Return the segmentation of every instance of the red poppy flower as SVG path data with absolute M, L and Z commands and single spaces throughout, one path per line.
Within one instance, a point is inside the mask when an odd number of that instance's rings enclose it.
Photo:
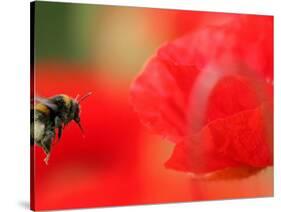
M 170 159 L 165 163 L 166 167 L 181 171 L 196 173 L 208 173 L 221 170 L 244 167 L 255 170 L 273 165 L 272 136 L 273 122 L 273 18 L 269 16 L 239 15 L 231 15 L 219 25 L 202 27 L 171 42 L 163 45 L 148 62 L 141 73 L 136 79 L 131 88 L 131 101 L 134 107 L 143 123 L 157 133 L 176 143 L 175 148 Z

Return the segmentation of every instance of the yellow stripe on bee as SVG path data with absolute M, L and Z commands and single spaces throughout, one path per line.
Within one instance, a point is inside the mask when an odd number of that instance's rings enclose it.
M 62 94 L 61 96 L 62 96 L 65 103 L 67 107 L 70 107 L 71 102 L 71 98 L 66 95 Z
M 49 108 L 45 105 L 41 103 L 39 103 L 35 105 L 35 110 L 42 112 L 42 113 L 49 114 L 50 112 Z

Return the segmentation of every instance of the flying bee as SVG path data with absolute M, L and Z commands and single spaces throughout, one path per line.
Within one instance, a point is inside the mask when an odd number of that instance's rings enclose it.
M 58 140 L 59 141 L 62 135 L 63 128 L 70 122 L 73 121 L 77 123 L 83 134 L 83 129 L 80 123 L 80 103 L 86 98 L 92 94 L 90 92 L 79 98 L 78 94 L 75 99 L 73 99 L 66 95 L 62 94 L 47 98 L 35 97 L 35 103 L 31 109 L 31 144 L 35 144 L 42 148 L 46 155 L 44 161 L 47 165 L 50 157 L 51 150 L 53 141 L 56 135 L 56 130 L 57 128 Z

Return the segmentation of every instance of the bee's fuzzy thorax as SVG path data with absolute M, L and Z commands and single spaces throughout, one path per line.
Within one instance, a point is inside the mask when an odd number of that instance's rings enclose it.
M 64 101 L 66 106 L 69 107 L 70 107 L 72 100 L 73 102 L 72 98 L 71 98 L 68 96 L 64 94 L 59 95 L 63 98 L 63 102 Z

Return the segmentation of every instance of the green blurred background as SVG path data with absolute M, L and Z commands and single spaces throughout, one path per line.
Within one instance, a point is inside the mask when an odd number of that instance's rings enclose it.
M 35 17 L 36 17 L 35 24 L 35 47 L 36 45 L 35 56 L 36 62 L 47 60 L 60 60 L 68 62 L 70 61 L 79 62 L 84 62 L 89 60 L 90 48 L 89 43 L 91 39 L 90 31 L 92 31 L 88 25 L 92 17 L 96 15 L 96 11 L 95 7 L 88 7 L 84 5 L 80 5 L 61 3 L 56 3 L 55 7 L 53 2 L 40 2 L 39 0 L 36 4 Z
M 156 11 L 156 16 L 151 14 L 149 9 L 130 8 L 126 7 L 109 6 L 82 4 L 60 3 L 46 2 L 36 1 L 35 17 L 35 62 L 41 64 L 51 63 L 60 64 L 89 64 L 93 66 L 96 71 L 103 71 L 123 77 L 133 77 L 140 69 L 149 56 L 151 56 L 157 47 L 164 41 L 171 37 L 172 25 L 166 21 L 165 27 L 161 27 L 161 22 L 166 13 L 162 10 Z M 151 16 L 155 16 L 155 21 L 149 22 Z

